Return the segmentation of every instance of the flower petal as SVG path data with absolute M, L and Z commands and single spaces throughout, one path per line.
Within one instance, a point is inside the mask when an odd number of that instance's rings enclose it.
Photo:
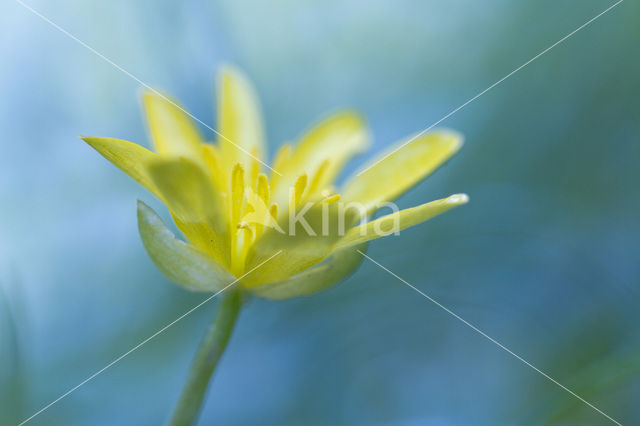
M 216 189 L 212 181 L 200 167 L 191 161 L 184 158 L 159 158 L 149 164 L 149 172 L 151 179 L 162 195 L 173 215 L 177 225 L 194 245 L 210 254 L 224 264 L 228 264 L 229 257 L 228 236 L 228 226 L 226 206 L 221 193 Z
M 379 218 L 373 221 L 359 225 L 349 230 L 347 234 L 337 243 L 335 249 L 339 250 L 375 239 L 380 238 L 405 229 L 423 222 L 445 212 L 450 209 L 468 202 L 468 196 L 465 194 L 455 194 L 443 199 L 434 201 L 415 207 L 402 210 Z
M 452 131 L 435 131 L 417 138 L 404 146 L 405 140 L 399 143 L 389 151 L 381 156 L 379 162 L 373 162 L 373 166 L 365 167 L 360 175 L 354 175 L 345 185 L 342 195 L 344 200 L 363 203 L 369 212 L 374 211 L 377 203 L 394 200 L 434 171 L 439 166 L 447 160 L 460 149 L 463 140 L 461 135 Z
M 309 295 L 329 287 L 353 273 L 361 263 L 363 257 L 358 251 L 366 252 L 366 244 L 356 248 L 349 248 L 336 252 L 318 265 L 303 271 L 283 281 L 250 287 L 249 291 L 257 295 L 268 299 L 277 300 Z
M 262 116 L 257 96 L 250 82 L 242 72 L 230 66 L 224 66 L 218 76 L 217 123 L 220 134 L 219 141 L 222 153 L 230 167 L 239 162 L 248 171 L 250 162 L 255 161 L 250 157 L 264 158 L 266 149 Z
M 171 98 L 158 92 L 149 90 L 143 93 L 143 104 L 146 111 L 149 129 L 155 150 L 161 155 L 186 157 L 200 164 L 202 160 L 202 137 L 196 125 L 184 108 Z
M 234 281 L 234 277 L 223 267 L 208 255 L 195 247 L 177 239 L 153 210 L 142 201 L 138 201 L 138 224 L 141 238 L 146 249 L 153 262 L 170 280 L 191 290 L 209 292 L 220 291 Z
M 281 281 L 310 267 L 324 259 L 332 250 L 334 245 L 344 234 L 345 224 L 351 224 L 356 213 L 352 210 L 342 211 L 341 206 L 336 203 L 332 204 L 318 203 L 310 207 L 305 206 L 295 214 L 285 215 L 278 220 L 278 227 L 268 227 L 248 251 L 245 270 L 249 270 L 281 251 L 282 253 L 261 267 L 259 274 L 253 274 L 243 281 L 243 285 L 252 286 L 268 282 Z
M 162 199 L 155 185 L 151 179 L 148 172 L 147 164 L 158 157 L 155 153 L 137 144 L 127 141 L 113 138 L 91 137 L 82 137 L 83 140 L 108 160 L 158 197 Z
M 335 179 L 346 163 L 354 156 L 364 151 L 369 146 L 370 136 L 363 118 L 354 111 L 343 111 L 327 118 L 309 130 L 302 138 L 290 157 L 280 163 L 277 170 L 284 176 L 273 176 L 273 183 L 276 202 L 282 205 L 287 201 L 289 187 L 292 187 L 299 176 L 305 173 L 311 178 L 323 168 L 321 177 L 315 185 L 319 191 L 325 188 Z M 329 160 L 326 166 L 322 167 L 325 160 Z

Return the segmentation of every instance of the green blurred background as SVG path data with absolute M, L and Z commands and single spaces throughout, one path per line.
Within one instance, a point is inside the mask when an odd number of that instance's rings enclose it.
M 467 144 L 451 162 L 399 201 L 404 208 L 460 191 L 470 194 L 471 203 L 414 229 L 372 244 L 368 254 L 622 423 L 640 425 L 640 243 L 640 24 L 640 4 L 627 0 L 441 124 L 465 133 Z M 135 199 L 142 199 L 167 216 L 161 204 L 78 139 L 77 134 L 111 136 L 148 144 L 139 104 L 141 85 L 13 1 L 4 2 L 0 8 L 0 424 L 17 424 L 202 300 L 167 281 L 149 260 L 137 236 Z M 196 116 L 213 125 L 213 71 L 224 62 L 236 64 L 252 77 L 263 102 L 272 152 L 330 110 L 348 105 L 364 112 L 374 133 L 374 152 L 434 122 L 612 4 L 607 0 L 447 1 L 292 1 L 93 2 L 32 0 L 28 4 L 149 85 L 171 92 Z M 202 415 L 202 424 L 247 425 L 310 425 L 609 424 L 607 419 L 366 260 L 358 272 L 345 282 L 315 296 L 276 303 L 254 299 L 244 311 L 215 378 Z M 177 397 L 196 345 L 216 307 L 212 301 L 32 420 L 31 425 L 108 424 L 162 424 Z

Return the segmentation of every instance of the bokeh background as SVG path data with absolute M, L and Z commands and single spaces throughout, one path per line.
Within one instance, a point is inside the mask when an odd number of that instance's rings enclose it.
M 469 193 L 472 203 L 402 234 L 372 243 L 368 254 L 624 424 L 640 424 L 640 191 L 640 7 L 637 1 L 627 0 L 441 124 L 465 133 L 467 143 L 458 156 L 399 201 L 404 208 L 457 192 Z M 76 135 L 114 136 L 148 145 L 139 100 L 141 85 L 12 0 L 0 5 L 0 424 L 17 424 L 202 300 L 167 281 L 151 263 L 138 239 L 135 210 L 138 197 L 167 215 L 160 203 L 82 142 Z M 30 0 L 26 3 L 143 81 L 174 94 L 196 116 L 213 125 L 213 74 L 221 63 L 234 63 L 249 74 L 261 95 L 272 153 L 281 142 L 295 139 L 308 125 L 330 111 L 348 105 L 364 112 L 374 133 L 373 153 L 415 131 L 425 128 L 612 4 L 606 0 L 378 1 L 124 1 L 99 2 Z M 244 311 L 209 392 L 201 423 L 232 425 L 310 425 L 609 424 L 607 419 L 366 260 L 357 273 L 345 282 L 315 296 L 276 303 L 254 299 Z M 194 350 L 216 307 L 212 301 L 32 420 L 33 425 L 106 424 L 163 424 L 178 395 Z

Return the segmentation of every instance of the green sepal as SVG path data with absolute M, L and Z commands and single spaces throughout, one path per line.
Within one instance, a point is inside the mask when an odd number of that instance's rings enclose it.
M 168 279 L 190 290 L 206 292 L 213 292 L 222 290 L 236 279 L 221 265 L 209 255 L 193 246 L 176 238 L 153 209 L 141 201 L 138 201 L 138 227 L 143 244 L 155 265 L 165 274 Z

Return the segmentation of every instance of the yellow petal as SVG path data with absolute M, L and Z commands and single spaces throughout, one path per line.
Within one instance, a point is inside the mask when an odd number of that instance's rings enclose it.
M 206 144 L 202 144 L 203 153 L 203 157 L 206 167 L 218 190 L 223 191 L 227 191 L 227 174 L 222 163 L 221 155 L 218 149 L 213 145 L 204 143 Z
M 214 186 L 212 182 L 202 168 L 189 160 L 182 158 L 167 158 L 155 160 L 149 164 L 149 173 L 154 183 L 164 198 L 175 219 L 178 226 L 189 240 L 199 248 L 209 253 L 226 266 L 229 258 L 228 235 L 228 223 L 225 205 L 221 194 Z
M 137 144 L 127 141 L 113 138 L 91 137 L 81 137 L 86 142 L 108 160 L 158 197 L 163 199 L 150 177 L 148 171 L 147 164 L 157 158 L 156 154 Z
M 342 211 L 342 206 L 338 204 L 317 203 L 313 205 L 307 203 L 300 209 L 294 211 L 278 220 L 278 227 L 266 228 L 263 233 L 248 251 L 245 270 L 249 270 L 263 262 L 277 252 L 282 251 L 282 253 L 262 266 L 259 274 L 252 274 L 242 283 L 248 287 L 268 282 L 281 281 L 319 262 L 327 256 L 352 222 L 355 215 L 353 210 Z
M 221 150 L 226 162 L 232 167 L 235 163 L 241 163 L 246 170 L 250 170 L 249 160 L 253 157 L 264 158 L 265 152 L 264 129 L 260 107 L 254 90 L 246 76 L 238 70 L 227 65 L 221 71 L 218 77 L 217 120 Z
M 273 178 L 274 193 L 276 201 L 281 204 L 287 201 L 289 187 L 293 186 L 297 178 L 303 173 L 312 176 L 321 171 L 321 178 L 313 185 L 320 190 L 329 185 L 337 176 L 347 161 L 357 154 L 363 152 L 368 146 L 370 137 L 363 118 L 357 113 L 350 111 L 345 111 L 331 116 L 321 122 L 306 133 L 301 140 L 290 157 L 285 160 L 280 159 L 276 170 L 284 175 Z M 324 160 L 329 160 L 329 165 L 323 166 Z
M 344 200 L 363 203 L 369 212 L 375 209 L 376 204 L 393 200 L 401 195 L 427 176 L 459 150 L 462 144 L 462 136 L 456 132 L 448 131 L 435 131 L 419 137 L 404 146 L 406 140 L 400 142 L 377 160 L 372 162 L 373 166 L 365 167 L 362 172 L 353 176 L 345 185 L 342 194 Z
M 207 254 L 197 248 L 177 239 L 153 210 L 143 202 L 138 201 L 138 225 L 142 241 L 149 255 L 158 268 L 172 281 L 194 291 L 205 291 L 212 292 L 221 290 L 234 281 L 234 277 L 223 267 Z
M 415 207 L 402 210 L 379 218 L 373 221 L 359 225 L 349 230 L 347 234 L 337 243 L 335 249 L 338 250 L 392 234 L 423 222 L 445 212 L 450 209 L 468 202 L 468 196 L 465 194 L 456 194 L 446 198 L 434 201 Z
M 293 153 L 292 145 L 285 143 L 279 148 L 274 157 L 273 164 L 273 169 L 276 170 L 284 169 L 286 165 L 289 161 Z M 277 174 L 272 173 L 271 179 L 277 179 Z
M 362 261 L 362 255 L 357 251 L 366 252 L 366 245 L 364 244 L 358 247 L 353 247 L 342 250 L 335 253 L 323 261 L 318 265 L 305 270 L 283 281 L 250 287 L 249 291 L 259 296 L 274 300 L 280 300 L 300 296 L 304 296 L 312 294 L 335 284 L 339 281 L 345 278 L 355 271 Z
M 156 152 L 162 155 L 188 158 L 200 164 L 202 160 L 202 149 L 201 144 L 203 140 L 196 125 L 184 108 L 174 100 L 165 95 L 152 91 L 145 91 L 143 95 L 143 103 L 146 111 L 149 129 Z

